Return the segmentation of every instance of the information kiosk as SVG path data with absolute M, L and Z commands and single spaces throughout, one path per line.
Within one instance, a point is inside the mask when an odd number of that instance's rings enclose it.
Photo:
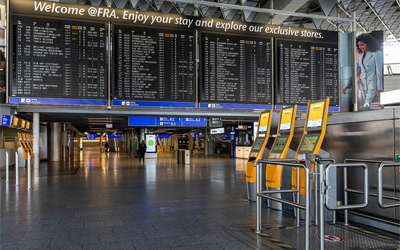
M 266 147 L 269 137 L 271 125 L 272 115 L 272 110 L 266 112 L 260 113 L 258 122 L 259 126 L 258 125 L 257 135 L 248 158 L 246 173 L 247 195 L 249 201 L 256 201 L 256 162 L 261 159 L 265 158 L 269 155 L 269 151 Z
M 281 108 L 279 121 L 278 125 L 277 136 L 274 142 L 268 158 L 271 159 L 295 158 L 295 151 L 289 148 L 293 137 L 296 114 L 297 109 L 297 105 L 294 106 L 290 106 L 283 108 Z M 290 178 L 291 172 L 290 168 L 285 168 L 280 165 L 269 165 L 266 170 L 266 186 L 268 190 L 279 190 L 283 188 L 286 189 L 290 189 Z M 273 209 L 282 210 L 282 203 L 272 201 L 268 199 L 268 206 Z M 283 194 L 279 193 L 270 195 L 279 198 L 284 198 L 291 201 L 291 194 Z M 286 210 L 293 211 L 292 207 L 283 205 L 285 211 Z M 286 196 L 288 197 L 281 197 Z
M 30 154 L 30 158 L 33 159 L 33 146 L 31 138 L 31 135 L 29 134 L 23 134 L 24 137 L 25 135 L 25 139 L 24 139 L 27 146 Z
M 28 155 L 29 150 L 27 144 L 26 146 L 25 138 L 24 134 L 18 132 L 18 136 L 21 147 L 23 152 L 24 158 L 24 160 L 27 160 L 28 158 L 27 153 Z
M 303 162 L 306 161 L 306 154 L 317 154 L 324 158 L 329 158 L 329 153 L 321 149 L 321 147 L 326 131 L 326 127 L 329 103 L 329 97 L 325 100 L 314 101 L 308 103 L 307 113 L 302 138 L 296 153 L 295 158 Z M 300 204 L 305 204 L 305 172 L 302 168 L 300 171 Z M 294 167 L 292 170 L 292 188 L 296 190 L 297 181 L 296 179 L 297 175 L 296 170 Z M 314 162 L 311 162 L 311 171 L 309 172 L 314 172 Z M 311 218 L 314 218 L 313 213 L 314 209 L 311 209 Z M 300 213 L 301 218 L 305 218 L 301 215 L 304 213 L 303 209 Z M 331 216 L 331 213 L 325 213 L 326 217 Z M 312 206 L 315 201 L 312 197 L 311 202 Z M 311 192 L 313 192 L 312 185 L 311 181 Z

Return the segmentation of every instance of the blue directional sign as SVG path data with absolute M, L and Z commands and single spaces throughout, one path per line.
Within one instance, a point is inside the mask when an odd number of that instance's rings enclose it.
M 128 121 L 128 125 L 131 126 L 173 126 L 182 127 L 180 126 L 187 127 L 193 126 L 198 127 L 207 127 L 207 118 L 187 117 L 157 117 L 137 116 L 129 116 Z
M 119 134 L 111 134 L 107 136 L 109 137 L 107 138 L 119 138 L 122 136 Z
M 207 118 L 198 118 L 184 117 L 186 118 L 182 118 L 182 126 L 202 126 L 206 127 L 207 125 Z
M 3 126 L 10 126 L 11 124 L 11 116 L 9 115 L 2 115 L 2 119 L 1 124 Z
M 92 140 L 96 139 L 97 135 L 95 134 L 86 134 L 85 136 L 87 140 Z
M 156 126 L 181 126 L 181 118 L 177 117 L 156 117 Z

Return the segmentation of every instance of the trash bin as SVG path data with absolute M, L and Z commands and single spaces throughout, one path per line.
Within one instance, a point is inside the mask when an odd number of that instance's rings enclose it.
M 176 155 L 176 162 L 179 163 L 179 150 L 177 150 L 175 151 Z
M 184 162 L 185 166 L 186 164 L 190 164 L 190 150 L 184 150 Z
M 178 156 L 179 160 L 178 158 L 178 163 L 184 163 L 184 153 L 182 149 L 179 149 L 179 153 L 177 154 L 179 154 Z

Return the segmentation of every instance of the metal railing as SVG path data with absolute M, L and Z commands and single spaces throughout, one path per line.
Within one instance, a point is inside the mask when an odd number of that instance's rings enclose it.
M 368 168 L 366 164 L 360 163 L 355 164 L 345 163 L 336 164 L 334 159 L 323 159 L 318 155 L 312 154 L 308 154 L 305 163 L 301 163 L 296 159 L 280 159 L 258 160 L 256 166 L 257 170 L 256 174 L 257 216 L 257 220 L 256 233 L 261 233 L 262 198 L 268 199 L 286 204 L 296 208 L 296 225 L 300 226 L 300 218 L 299 209 L 305 210 L 305 250 L 310 250 L 310 229 L 311 217 L 310 213 L 311 201 L 311 188 L 310 177 L 312 176 L 315 182 L 315 222 L 317 226 L 319 222 L 319 239 L 320 249 L 324 250 L 324 210 L 327 203 L 335 204 L 332 210 L 346 209 L 361 208 L 368 206 Z M 357 204 L 337 206 L 337 187 L 336 170 L 338 167 L 346 169 L 349 167 L 362 167 L 364 171 L 364 200 L 362 204 Z M 281 165 L 284 167 L 296 167 L 296 189 L 274 190 L 262 191 L 262 182 L 266 180 L 262 175 L 262 165 L 267 163 L 266 167 L 273 165 Z M 305 172 L 305 205 L 300 205 L 300 168 L 304 168 Z M 270 195 L 279 193 L 292 193 L 297 195 L 296 202 L 290 201 L 272 196 Z M 314 161 L 315 167 L 315 172 L 311 172 L 311 165 Z M 325 168 L 323 162 L 332 162 Z M 331 194 L 334 198 L 334 201 L 330 196 Z
M 261 233 L 261 220 L 262 198 L 266 198 L 275 201 L 290 205 L 297 209 L 297 227 L 300 223 L 299 209 L 305 210 L 305 249 L 309 250 L 310 241 L 310 198 L 311 194 L 310 189 L 311 189 L 310 182 L 310 168 L 305 164 L 299 163 L 295 163 L 296 159 L 288 159 L 284 161 L 272 160 L 261 160 L 257 161 L 256 166 L 256 192 L 257 198 L 256 202 L 257 206 L 257 226 L 256 233 Z M 296 183 L 297 185 L 296 189 L 274 190 L 262 191 L 262 183 L 263 179 L 262 172 L 262 164 L 273 165 L 281 165 L 285 167 L 295 167 L 297 171 Z M 298 203 L 275 197 L 269 195 L 267 194 L 286 193 L 297 193 L 297 201 L 299 201 L 300 195 L 300 173 L 299 168 L 304 168 L 305 172 L 305 199 L 306 201 L 304 206 Z
M 388 208 L 400 206 L 400 203 L 383 203 L 383 198 L 398 201 L 400 201 L 400 198 L 392 196 L 384 196 L 383 193 L 383 181 L 382 177 L 383 175 L 382 171 L 384 167 L 396 167 L 400 165 L 400 163 L 381 163 L 378 169 L 378 191 L 377 189 L 378 195 L 377 193 L 378 199 L 378 203 L 381 208 Z
M 383 198 L 398 201 L 400 201 L 400 198 L 392 196 L 383 195 L 382 175 L 382 169 L 385 167 L 392 167 L 399 166 L 400 164 L 392 161 L 384 161 L 364 159 L 345 159 L 344 161 L 345 163 L 349 162 L 353 162 L 374 163 L 379 164 L 378 171 L 378 182 L 377 193 L 372 193 L 368 192 L 368 196 L 378 197 L 378 203 L 381 208 L 388 208 L 400 206 L 400 203 L 395 203 L 383 204 Z M 362 192 L 358 190 L 352 189 L 347 188 L 347 168 L 344 168 L 343 176 L 344 178 L 344 200 L 346 206 L 348 203 L 348 193 L 354 193 L 361 194 Z M 348 220 L 348 209 L 344 209 L 344 215 L 345 225 L 349 225 Z

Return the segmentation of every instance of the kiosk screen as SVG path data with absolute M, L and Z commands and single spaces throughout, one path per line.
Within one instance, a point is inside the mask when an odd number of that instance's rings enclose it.
M 272 149 L 272 151 L 277 152 L 277 151 L 282 152 L 285 146 L 288 139 L 287 137 L 278 137 L 276 140 Z
M 266 137 L 258 137 L 254 143 L 254 144 L 251 151 L 254 152 L 259 152 L 264 142 L 265 138 Z
M 313 136 L 308 136 L 304 137 L 301 145 L 300 150 L 302 152 L 312 152 L 314 149 L 317 143 L 319 136 L 317 135 Z

